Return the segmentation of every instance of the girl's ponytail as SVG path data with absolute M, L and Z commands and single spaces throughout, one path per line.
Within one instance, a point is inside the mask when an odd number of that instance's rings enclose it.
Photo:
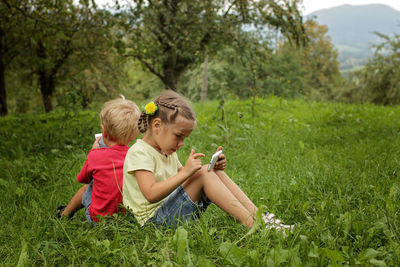
M 138 128 L 140 132 L 141 133 L 145 133 L 147 129 L 148 125 L 148 116 L 145 111 L 144 109 L 140 115 L 138 122 Z

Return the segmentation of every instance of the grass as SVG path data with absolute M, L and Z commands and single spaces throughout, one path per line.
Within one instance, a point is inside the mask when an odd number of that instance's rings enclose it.
M 183 164 L 191 148 L 207 155 L 207 161 L 218 145 L 222 145 L 228 160 L 227 172 L 260 208 L 277 214 L 285 223 L 296 224 L 295 233 L 284 239 L 280 234 L 266 229 L 250 232 L 213 205 L 198 221 L 175 229 L 141 228 L 130 214 L 118 215 L 94 227 L 87 224 L 83 209 L 72 220 L 54 218 L 54 210 L 60 204 L 66 204 L 80 186 L 76 178 L 93 140 L 93 134 L 100 130 L 97 112 L 57 113 L 24 117 L 8 117 L 0 119 L 0 177 L 1 199 L 0 261 L 3 266 L 45 265 L 134 266 L 142 265 L 173 266 L 189 265 L 198 266 L 325 266 L 329 265 L 396 266 L 400 259 L 400 184 L 398 175 L 400 147 L 400 111 L 398 107 L 381 107 L 370 105 L 353 105 L 291 101 L 278 98 L 257 99 L 253 116 L 250 101 L 228 101 L 225 106 L 225 120 L 221 121 L 217 102 L 193 104 L 198 116 L 198 126 L 178 153 Z

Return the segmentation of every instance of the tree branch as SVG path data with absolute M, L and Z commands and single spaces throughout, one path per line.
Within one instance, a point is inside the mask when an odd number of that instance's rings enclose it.
M 12 10 L 12 9 L 10 5 L 7 1 L 8 0 L 3 0 L 3 1 L 6 5 L 11 12 Z
M 163 81 L 165 80 L 165 77 L 161 74 L 155 70 L 156 69 L 141 57 L 141 56 L 133 54 L 127 54 L 123 56 L 126 57 L 133 57 L 137 59 L 144 65 L 145 65 L 148 70 L 152 73 L 158 77 Z

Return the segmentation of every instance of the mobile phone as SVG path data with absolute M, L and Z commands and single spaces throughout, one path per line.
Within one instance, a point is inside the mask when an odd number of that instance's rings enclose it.
M 209 171 L 213 169 L 215 165 L 215 164 L 218 160 L 219 155 L 222 154 L 222 150 L 220 150 L 215 153 L 213 155 L 209 163 L 208 168 L 207 170 Z
M 102 148 L 107 148 L 106 144 L 104 142 L 102 135 L 102 133 L 98 133 L 96 134 L 95 135 L 95 139 L 99 138 L 100 137 L 99 143 L 99 147 Z

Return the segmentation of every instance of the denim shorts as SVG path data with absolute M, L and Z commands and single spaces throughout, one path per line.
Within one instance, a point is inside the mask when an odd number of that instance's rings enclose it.
M 92 199 L 92 195 L 93 181 L 92 181 L 87 188 L 85 192 L 82 197 L 82 201 L 81 202 L 86 208 L 85 214 L 87 219 L 89 223 L 95 223 L 92 219 L 90 215 L 89 208 L 91 204 Z
M 197 204 L 193 202 L 189 196 L 184 189 L 182 185 L 181 185 L 171 193 L 166 199 L 161 206 L 156 212 L 155 215 L 146 222 L 146 225 L 150 223 L 158 225 L 175 226 L 179 223 L 184 223 L 200 218 L 200 213 L 205 211 L 210 204 L 212 203 L 206 196 L 202 196 Z

